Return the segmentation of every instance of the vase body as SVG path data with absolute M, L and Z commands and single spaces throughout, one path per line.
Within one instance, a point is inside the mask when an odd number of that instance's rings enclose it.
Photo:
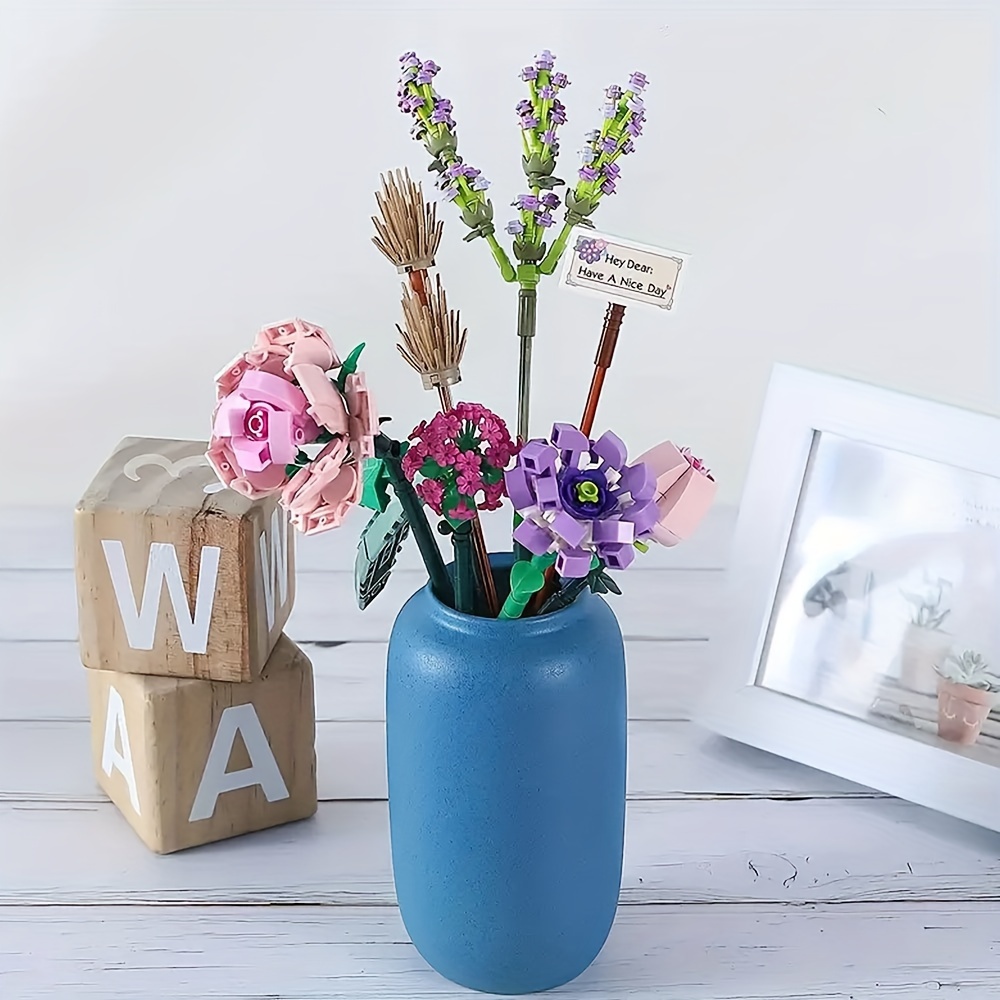
M 584 971 L 601 950 L 613 922 L 620 888 L 624 834 L 626 761 L 626 690 L 623 642 L 617 620 L 603 599 L 586 592 L 566 609 L 544 616 L 510 621 L 466 616 L 444 607 L 426 587 L 412 597 L 397 616 L 389 643 L 386 706 L 388 788 L 393 873 L 402 919 L 417 950 L 442 976 L 469 988 L 508 995 L 540 991 L 566 983 Z M 502 601 L 511 557 L 493 557 Z
M 941 678 L 938 687 L 938 732 L 940 737 L 949 741 L 964 745 L 973 745 L 979 737 L 982 727 L 990 713 L 997 697 L 991 692 L 952 682 Z
M 924 628 L 911 624 L 906 628 L 900 649 L 900 684 L 913 691 L 925 694 L 933 694 L 937 687 L 938 676 L 935 668 L 941 663 L 951 647 L 951 637 L 940 631 Z

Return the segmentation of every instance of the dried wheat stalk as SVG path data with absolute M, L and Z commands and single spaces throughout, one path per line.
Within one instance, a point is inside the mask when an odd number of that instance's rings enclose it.
M 404 285 L 402 299 L 404 326 L 396 325 L 402 341 L 396 346 L 403 357 L 420 375 L 425 389 L 447 387 L 460 381 L 460 366 L 466 344 L 467 331 L 461 327 L 459 312 L 448 308 L 446 293 L 442 285 L 440 276 L 436 276 L 434 285 L 424 303 L 416 291 Z
M 434 265 L 434 258 L 441 240 L 444 223 L 436 220 L 436 207 L 424 200 L 421 185 L 412 181 L 407 171 L 396 170 L 380 176 L 381 189 L 375 196 L 382 218 L 372 217 L 377 235 L 372 237 L 373 242 L 400 272 L 423 271 Z

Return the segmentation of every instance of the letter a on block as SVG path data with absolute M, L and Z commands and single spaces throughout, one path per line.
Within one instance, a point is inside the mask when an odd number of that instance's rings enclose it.
M 287 601 L 289 586 L 288 548 L 286 527 L 276 506 L 271 516 L 270 533 L 270 545 L 268 545 L 267 531 L 262 531 L 259 540 L 260 563 L 266 616 L 269 633 L 274 627 L 277 611 L 283 607 Z
M 260 785 L 269 803 L 288 798 L 289 793 L 253 705 L 246 704 L 227 708 L 223 711 L 189 817 L 189 822 L 211 818 L 214 813 L 219 795 L 228 791 Z M 237 732 L 241 734 L 251 763 L 251 767 L 226 773 L 227 767 Z
M 102 540 L 102 545 L 129 645 L 132 649 L 153 650 L 160 597 L 164 578 L 173 608 L 182 647 L 186 652 L 205 654 L 217 582 L 221 548 L 217 546 L 205 546 L 201 549 L 198 582 L 193 615 L 189 609 L 188 596 L 185 589 L 174 544 L 157 542 L 151 543 L 141 603 L 136 607 L 122 542 L 118 540 Z
M 123 699 L 113 685 L 109 689 L 102 758 L 102 768 L 109 778 L 113 769 L 117 769 L 123 776 L 128 786 L 130 801 L 137 816 L 141 814 L 129 737 L 126 723 Z M 116 738 L 120 740 L 121 752 L 116 747 Z

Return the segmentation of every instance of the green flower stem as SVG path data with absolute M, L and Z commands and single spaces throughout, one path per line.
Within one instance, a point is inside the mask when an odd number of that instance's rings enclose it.
M 375 456 L 384 460 L 386 473 L 406 514 L 434 591 L 439 599 L 450 606 L 454 606 L 453 589 L 438 545 L 424 514 L 422 503 L 402 470 L 400 443 L 380 432 L 375 439 Z
M 541 274 L 548 275 L 554 272 L 567 245 L 569 236 L 573 228 L 571 223 L 565 222 L 538 268 Z
M 517 327 L 520 344 L 518 392 L 518 412 L 517 435 L 521 442 L 526 442 L 529 438 L 530 394 L 532 354 L 533 342 L 536 330 L 537 285 L 539 278 L 537 265 L 522 264 L 516 269 L 520 287 L 519 291 Z
M 503 248 L 492 233 L 485 237 L 493 256 L 500 270 L 502 278 L 506 282 L 513 282 L 516 277 L 516 273 L 515 269 Z
M 475 609 L 475 577 L 471 533 L 472 525 L 471 521 L 464 521 L 452 526 L 452 540 L 454 552 L 454 580 L 455 610 L 467 614 L 473 614 Z

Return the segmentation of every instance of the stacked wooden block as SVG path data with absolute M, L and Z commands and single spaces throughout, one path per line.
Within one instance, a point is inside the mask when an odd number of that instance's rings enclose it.
M 204 458 L 205 442 L 126 438 L 107 461 L 79 503 L 74 517 L 81 659 L 88 670 L 93 759 L 97 781 L 150 848 L 162 854 L 303 818 L 316 811 L 315 717 L 312 668 L 307 656 L 282 632 L 294 600 L 293 532 L 274 497 L 251 500 L 221 486 Z

